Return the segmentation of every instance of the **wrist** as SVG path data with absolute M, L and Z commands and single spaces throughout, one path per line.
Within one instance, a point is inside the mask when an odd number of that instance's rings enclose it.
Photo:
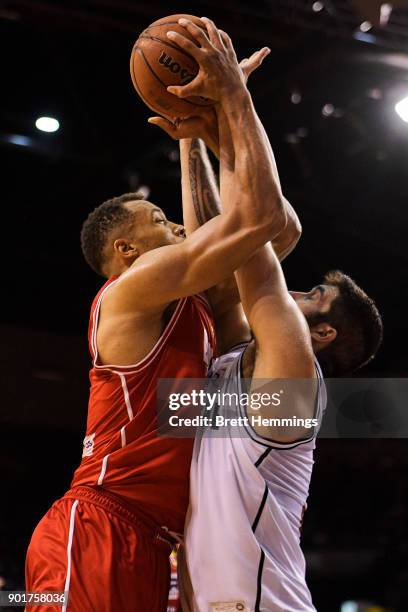
M 224 112 L 228 112 L 229 110 L 241 107 L 246 104 L 251 104 L 251 98 L 250 93 L 245 84 L 241 80 L 241 82 L 233 84 L 226 85 L 221 89 L 219 103 L 222 108 Z

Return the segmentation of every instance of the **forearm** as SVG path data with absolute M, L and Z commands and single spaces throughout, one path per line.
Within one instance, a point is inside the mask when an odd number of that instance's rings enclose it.
M 201 225 L 221 212 L 221 202 L 216 178 L 203 140 L 196 138 L 186 138 L 180 140 L 180 152 L 183 211 L 184 224 L 189 235 Z M 271 236 L 275 251 L 280 259 L 284 259 L 294 248 L 301 234 L 301 228 L 299 220 L 294 210 L 288 201 L 284 197 L 283 202 L 287 217 L 286 227 L 277 235 L 274 229 Z M 224 127 L 223 155 L 228 168 L 234 168 L 234 152 L 231 137 L 225 117 L 221 115 Z M 276 170 L 276 180 L 279 181 L 278 173 L 270 142 L 258 117 L 260 129 L 271 158 L 272 163 Z M 222 109 L 218 110 L 222 115 Z M 215 128 L 218 132 L 218 124 Z M 213 126 L 212 131 L 216 131 Z
M 295 247 L 300 238 L 302 231 L 302 227 L 298 215 L 288 200 L 283 196 L 283 204 L 286 215 L 286 225 L 282 231 L 272 240 L 273 247 L 279 259 L 283 260 Z M 275 158 L 271 144 L 264 127 L 254 108 L 254 113 L 262 136 L 269 153 L 275 179 L 281 189 L 280 180 Z
M 227 211 L 236 206 L 242 206 L 243 201 L 239 195 L 243 193 L 250 194 L 250 198 L 246 200 L 250 205 L 245 212 L 250 219 L 268 218 L 273 219 L 272 227 L 273 237 L 279 234 L 286 225 L 286 213 L 276 166 L 269 142 L 253 106 L 251 98 L 246 88 L 242 87 L 222 97 L 217 114 L 220 140 L 220 184 L 222 207 Z
M 199 139 L 182 139 L 180 142 L 180 154 L 181 170 L 182 192 L 183 214 L 184 224 L 188 234 L 189 234 L 207 221 L 221 212 L 220 200 L 218 188 L 213 170 L 203 141 Z

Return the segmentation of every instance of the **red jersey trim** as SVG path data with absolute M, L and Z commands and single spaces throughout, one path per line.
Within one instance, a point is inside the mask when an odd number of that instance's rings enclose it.
M 105 365 L 98 365 L 96 362 L 98 358 L 98 352 L 96 338 L 99 319 L 100 306 L 105 292 L 116 283 L 118 278 L 111 283 L 101 292 L 94 310 L 93 317 L 91 340 L 91 344 L 93 355 L 93 367 L 97 370 L 102 370 L 112 371 L 118 374 L 131 374 L 139 372 L 149 366 L 171 333 L 179 318 L 188 298 L 181 298 L 178 303 L 176 308 L 159 339 L 148 354 L 136 364 L 124 365 L 109 364 Z

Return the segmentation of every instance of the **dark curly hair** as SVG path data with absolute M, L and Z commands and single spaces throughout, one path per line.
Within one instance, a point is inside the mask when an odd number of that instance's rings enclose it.
M 123 206 L 126 202 L 135 201 L 139 201 L 144 199 L 141 193 L 136 192 L 134 193 L 127 193 L 117 197 L 107 200 L 97 207 L 89 214 L 82 227 L 81 234 L 81 246 L 83 254 L 87 262 L 94 271 L 104 277 L 103 266 L 105 262 L 104 251 L 107 241 L 108 236 L 113 229 L 120 227 L 131 226 L 134 219 L 133 213 Z
M 322 322 L 328 322 L 337 332 L 336 339 L 325 348 L 319 351 L 317 356 L 325 377 L 345 376 L 350 374 L 372 360 L 376 354 L 381 344 L 383 336 L 383 326 L 380 314 L 374 302 L 350 277 L 338 270 L 327 272 L 323 279 L 324 284 L 333 286 L 338 288 L 339 294 L 333 301 L 329 311 L 308 317 L 309 327 Z

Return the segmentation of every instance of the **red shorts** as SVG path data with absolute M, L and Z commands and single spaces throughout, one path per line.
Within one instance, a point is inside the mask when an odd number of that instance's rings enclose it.
M 166 612 L 169 590 L 169 557 L 172 547 L 171 538 L 135 513 L 114 496 L 88 487 L 76 487 L 56 501 L 36 527 L 28 549 L 26 561 L 26 590 L 32 592 L 68 592 L 68 605 L 41 605 L 28 608 L 28 612 L 52 611 L 75 612 Z

